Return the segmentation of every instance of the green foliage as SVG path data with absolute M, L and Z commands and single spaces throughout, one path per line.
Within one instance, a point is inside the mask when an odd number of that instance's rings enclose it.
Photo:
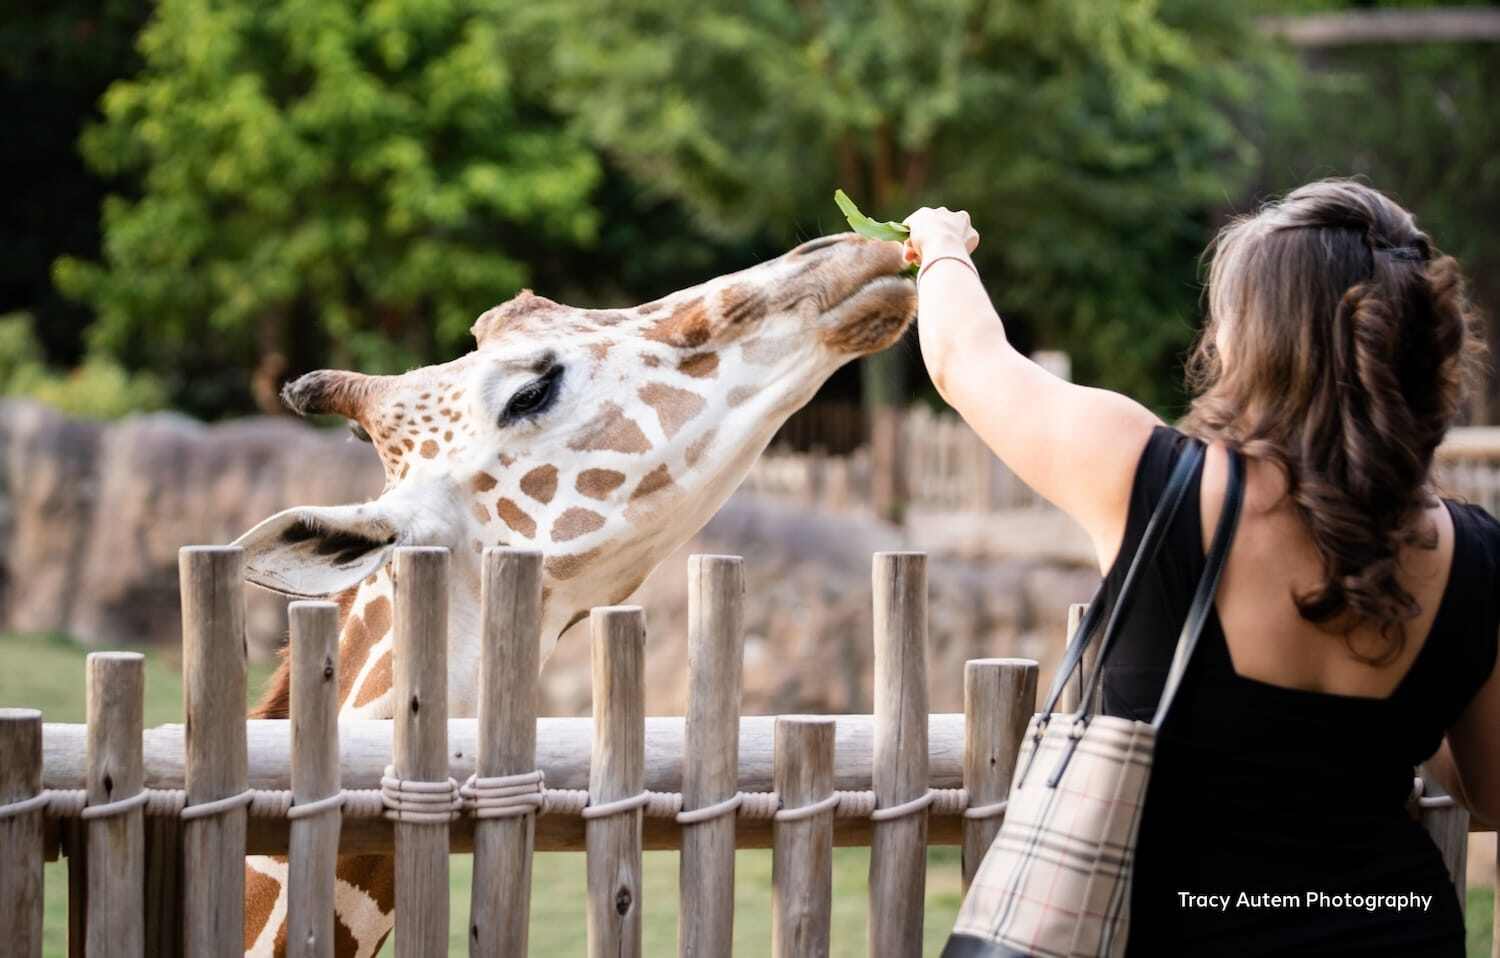
M 823 198 L 838 183 L 883 211 L 929 203 L 968 208 L 985 239 L 978 252 L 1000 305 L 1037 344 L 1068 347 L 1084 376 L 1159 403 L 1170 400 L 1167 371 L 1189 337 L 1195 306 L 1195 262 L 1215 207 L 1244 184 L 1257 154 L 1235 120 L 1252 95 L 1279 96 L 1277 60 L 1253 29 L 1247 6 L 1208 0 L 1136 0 L 1112 5 L 1080 0 L 993 4 L 967 0 L 924 0 L 847 5 L 761 0 L 732 7 L 681 0 L 562 0 L 528 9 L 508 25 L 525 50 L 552 52 L 546 87 L 552 103 L 652 189 L 685 202 L 707 225 L 724 233 L 764 230 L 784 240 L 833 227 Z
M 48 368 L 28 314 L 0 315 L 0 395 L 38 399 L 73 415 L 104 419 L 117 418 L 129 413 L 163 408 L 168 397 L 159 381 L 148 373 L 129 373 L 116 362 L 101 356 L 90 357 L 74 370 L 60 373 Z
M 1500 89 L 1500 45 L 1436 43 L 1362 47 L 1325 51 L 1302 77 L 1298 110 L 1285 112 L 1268 125 L 1264 183 L 1268 192 L 1281 193 L 1309 180 L 1333 174 L 1362 176 L 1410 208 L 1441 247 L 1459 259 L 1472 281 L 1474 298 L 1492 313 L 1500 306 L 1500 244 L 1496 243 L 1494 225 L 1500 218 L 1500 115 L 1494 108 L 1495 91 Z
M 460 347 L 474 315 L 520 288 L 538 244 L 587 242 L 598 225 L 586 200 L 600 175 L 596 155 L 514 91 L 517 65 L 500 50 L 499 26 L 510 14 L 508 0 L 388 0 L 367 4 L 346 0 L 162 0 L 139 40 L 143 71 L 112 86 L 102 101 L 104 121 L 86 131 L 82 149 L 97 173 L 139 179 L 139 195 L 114 195 L 105 203 L 103 262 L 60 259 L 53 272 L 58 286 L 98 311 L 90 345 L 134 367 L 161 371 L 179 402 L 199 409 L 231 404 L 248 390 L 247 369 L 269 376 L 285 367 L 325 361 L 376 371 L 398 369 Z

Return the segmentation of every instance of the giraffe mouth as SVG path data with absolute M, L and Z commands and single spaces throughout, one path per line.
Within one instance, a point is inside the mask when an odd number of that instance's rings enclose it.
M 915 283 L 903 276 L 884 273 L 869 278 L 824 313 L 828 323 L 822 332 L 823 343 L 838 354 L 864 355 L 882 350 L 898 341 L 915 316 L 917 300 Z

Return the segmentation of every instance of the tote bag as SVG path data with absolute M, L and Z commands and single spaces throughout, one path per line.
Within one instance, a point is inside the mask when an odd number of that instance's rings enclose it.
M 1207 617 L 1236 528 L 1243 496 L 1243 461 L 1231 451 L 1226 497 L 1205 567 L 1180 634 L 1158 707 L 1151 723 L 1093 713 L 1094 692 L 1111 645 L 1137 591 L 1141 571 L 1152 564 L 1205 454 L 1201 444 L 1193 440 L 1180 458 L 1153 513 L 1104 628 L 1096 664 L 1073 715 L 1053 715 L 1066 682 L 1080 663 L 1103 615 L 1103 588 L 1096 594 L 1070 642 L 1042 710 L 1032 718 L 1020 750 L 1003 823 L 970 887 L 942 958 L 1117 958 L 1124 954 L 1129 928 L 1129 906 L 1134 850 L 1152 762 L 1155 737 L 1173 701 Z

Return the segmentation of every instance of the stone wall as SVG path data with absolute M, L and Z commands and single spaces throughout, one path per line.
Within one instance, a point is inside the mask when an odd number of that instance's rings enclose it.
M 108 424 L 71 420 L 37 404 L 0 401 L 0 632 L 61 632 L 95 648 L 178 642 L 177 549 L 184 544 L 227 542 L 270 514 L 289 506 L 359 501 L 379 493 L 381 473 L 369 448 L 341 431 L 319 431 L 295 420 L 266 418 L 206 425 L 172 413 L 142 416 Z M 732 498 L 696 539 L 662 564 L 633 599 L 648 608 L 650 712 L 682 714 L 685 703 L 685 558 L 693 551 L 744 555 L 747 576 L 745 712 L 869 711 L 871 691 L 870 555 L 877 550 L 920 548 L 930 550 L 930 680 L 933 711 L 961 709 L 962 662 L 971 657 L 1009 655 L 1048 659 L 1060 643 L 1068 603 L 1086 599 L 1097 579 L 1056 513 L 1026 516 L 1017 527 L 1001 516 L 968 521 L 919 516 L 905 530 L 857 512 L 822 514 L 791 503 L 743 493 Z M 589 704 L 586 625 L 566 636 L 543 674 L 547 710 L 554 714 L 586 714 Z M 246 591 L 251 654 L 266 657 L 285 637 L 284 599 L 253 587 Z

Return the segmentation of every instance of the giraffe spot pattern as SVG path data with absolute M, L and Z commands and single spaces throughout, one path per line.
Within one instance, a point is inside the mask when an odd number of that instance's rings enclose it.
M 662 319 L 655 322 L 644 334 L 647 339 L 682 348 L 695 348 L 703 345 L 710 338 L 711 330 L 707 310 L 701 298 L 693 298 Z
M 496 512 L 508 527 L 529 539 L 534 538 L 536 533 L 536 525 L 534 520 L 517 504 L 511 499 L 503 497 L 496 502 Z
M 739 326 L 759 319 L 766 314 L 766 299 L 762 292 L 751 286 L 741 283 L 725 289 L 720 295 L 719 304 L 724 321 L 731 326 Z
M 681 373 L 694 378 L 710 378 L 716 375 L 719 363 L 719 355 L 714 352 L 703 352 L 688 356 L 681 361 L 678 368 Z
M 553 542 L 565 542 L 597 530 L 605 524 L 605 517 L 592 510 L 576 507 L 570 507 L 557 517 L 553 524 L 550 536 Z
M 711 428 L 689 446 L 685 454 L 685 462 L 690 467 L 694 467 L 712 442 L 716 434 L 716 428 Z
M 390 651 L 385 651 L 370 670 L 360 688 L 354 703 L 356 708 L 361 707 L 378 698 L 392 688 L 393 678 L 392 674 L 393 656 Z
M 707 405 L 702 397 L 693 392 L 659 383 L 648 383 L 639 390 L 640 399 L 656 411 L 663 431 L 668 438 L 675 436 L 682 426 L 700 413 Z
M 474 516 L 480 524 L 488 524 L 491 520 L 490 514 L 486 506 L 482 503 L 473 503 Z
M 740 386 L 730 390 L 726 398 L 727 404 L 731 407 L 737 407 L 755 395 L 758 391 L 754 386 Z
M 600 413 L 579 429 L 569 444 L 569 449 L 576 451 L 612 451 L 630 454 L 648 452 L 650 445 L 640 427 L 625 414 L 619 405 L 606 402 Z
M 593 499 L 603 501 L 612 492 L 624 483 L 626 478 L 623 473 L 609 469 L 591 468 L 582 471 L 576 478 L 575 487 L 579 493 Z
M 245 881 L 244 940 L 246 951 L 258 941 L 267 923 L 279 897 L 282 883 L 275 878 L 252 868 L 244 869 Z
M 431 459 L 437 455 L 439 448 L 435 441 L 429 439 L 423 442 L 420 450 L 421 454 L 424 458 Z
M 482 471 L 475 474 L 470 483 L 471 490 L 479 493 L 488 492 L 496 486 L 497 480 L 492 476 Z
M 573 554 L 553 555 L 547 557 L 544 561 L 544 566 L 548 575 L 554 579 L 560 581 L 570 579 L 584 571 L 599 555 L 601 551 L 598 547 L 585 552 Z
M 558 482 L 558 469 L 554 466 L 549 464 L 534 468 L 520 479 L 520 487 L 522 491 L 532 498 L 544 504 L 550 503 L 555 493 Z
M 630 496 L 632 502 L 653 494 L 672 485 L 673 481 L 667 466 L 664 464 L 659 466 L 643 477 Z

